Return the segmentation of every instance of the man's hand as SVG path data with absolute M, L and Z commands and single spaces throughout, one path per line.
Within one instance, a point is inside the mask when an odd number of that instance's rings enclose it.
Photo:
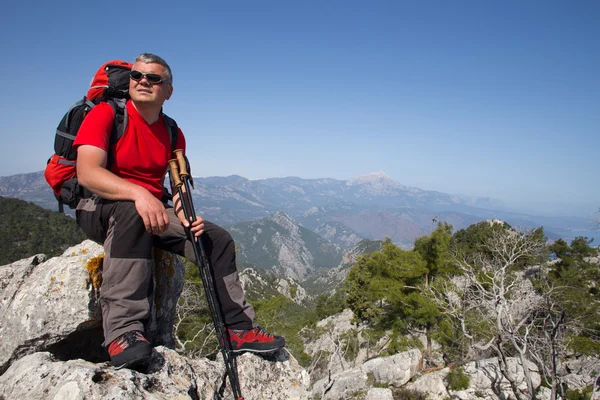
M 190 227 L 190 223 L 186 220 L 182 205 L 180 200 L 179 193 L 175 193 L 173 197 L 173 202 L 176 214 L 183 226 L 187 228 Z M 192 222 L 190 230 L 195 237 L 199 237 L 203 233 L 204 225 L 204 221 L 202 217 L 196 215 L 196 221 Z
M 204 221 L 202 217 L 198 216 L 196 216 L 196 221 L 193 222 L 190 229 L 192 233 L 195 237 L 199 237 L 203 233 L 204 225 Z M 183 217 L 182 223 L 186 228 L 189 227 L 189 223 Z
M 167 230 L 169 225 L 169 219 L 164 206 L 161 201 L 156 198 L 148 191 L 140 187 L 138 194 L 134 202 L 139 215 L 142 217 L 146 230 L 150 233 L 155 234 L 159 234 Z

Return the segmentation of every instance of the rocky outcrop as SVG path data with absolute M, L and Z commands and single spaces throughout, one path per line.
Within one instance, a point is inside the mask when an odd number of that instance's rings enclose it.
M 285 297 L 298 304 L 302 304 L 303 301 L 307 298 L 307 294 L 305 289 L 291 278 L 283 279 L 285 278 L 280 278 L 277 282 L 277 291 L 285 296 Z
M 360 366 L 349 369 L 320 380 L 315 383 L 312 390 L 313 397 L 332 400 L 339 400 L 353 398 L 358 393 L 366 393 L 377 385 L 386 385 L 394 387 L 400 387 L 416 375 L 421 357 L 421 352 L 416 349 L 407 352 L 399 353 L 389 357 L 383 357 L 370 360 Z
M 49 351 L 61 360 L 80 358 L 98 362 L 107 360 L 107 355 L 102 346 L 101 312 L 98 297 L 98 289 L 101 282 L 101 269 L 103 257 L 103 247 L 91 241 L 85 241 L 78 245 L 70 248 L 61 256 L 46 261 L 43 254 L 0 267 L 0 299 L 2 308 L 0 312 L 0 335 L 3 339 L 0 343 L 0 372 L 5 371 L 12 362 L 28 354 L 39 351 Z M 184 276 L 183 264 L 177 257 L 165 252 L 155 252 L 154 281 L 155 293 L 151 319 L 145 331 L 154 345 L 173 346 L 174 341 L 172 329 L 177 301 L 182 288 Z
M 59 362 L 50 352 L 39 352 L 28 355 L 15 362 L 0 379 L 0 391 L 9 399 L 104 399 L 124 400 L 131 399 L 213 399 L 214 392 L 219 389 L 222 381 L 223 363 L 200 359 L 191 359 L 184 357 L 169 349 L 161 346 L 155 348 L 147 373 L 142 373 L 126 369 L 116 370 L 107 363 L 94 363 L 80 359 Z M 238 371 L 242 393 L 246 399 L 271 399 L 278 400 L 297 399 L 308 399 L 308 395 L 304 388 L 308 387 L 308 377 L 293 359 L 268 360 L 248 354 L 238 357 Z M 224 393 L 225 399 L 233 398 L 228 385 Z
M 148 370 L 144 373 L 112 367 L 104 347 L 98 296 L 104 248 L 90 241 L 86 241 L 69 249 L 61 256 L 47 260 L 43 254 L 0 267 L 0 374 L 0 398 L 15 399 L 140 399 L 188 398 L 195 399 L 212 399 L 215 388 L 220 386 L 224 368 L 222 360 L 192 359 L 183 356 L 170 349 L 174 345 L 173 326 L 176 306 L 183 286 L 184 268 L 180 258 L 166 252 L 156 251 L 154 255 L 154 294 L 151 318 L 146 327 L 146 334 L 155 347 Z M 279 353 L 260 358 L 250 353 L 237 357 L 241 389 L 246 399 L 307 399 L 310 380 L 307 373 L 285 349 Z M 231 393 L 226 393 L 226 398 L 232 398 Z

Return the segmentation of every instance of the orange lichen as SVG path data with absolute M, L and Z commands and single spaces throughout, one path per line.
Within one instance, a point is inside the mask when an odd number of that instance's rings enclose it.
M 175 272 L 174 267 L 175 259 L 176 255 L 167 251 L 156 248 L 154 248 L 154 262 L 155 266 L 159 264 L 163 265 L 163 268 L 169 277 L 173 276 Z
M 104 254 L 89 259 L 85 267 L 89 273 L 90 281 L 92 285 L 95 290 L 99 290 L 102 282 L 102 268 L 103 264 Z

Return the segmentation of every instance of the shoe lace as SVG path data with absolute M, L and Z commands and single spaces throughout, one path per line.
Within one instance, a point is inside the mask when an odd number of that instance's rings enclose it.
M 137 331 L 132 331 L 125 333 L 122 338 L 122 339 L 126 344 L 130 346 L 131 345 L 141 341 L 147 341 L 144 337 L 141 332 Z
M 260 337 L 264 337 L 270 339 L 274 337 L 275 336 L 271 334 L 266 331 L 266 330 L 259 326 L 258 326 L 254 329 L 256 329 L 256 336 Z

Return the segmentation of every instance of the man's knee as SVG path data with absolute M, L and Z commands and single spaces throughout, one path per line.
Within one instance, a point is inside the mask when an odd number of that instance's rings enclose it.
M 136 208 L 134 203 L 130 201 L 123 201 L 115 203 L 115 208 L 109 220 L 110 231 L 109 236 L 112 236 L 111 257 L 128 258 L 149 258 L 152 254 L 153 238 L 152 234 L 146 231 L 144 223 Z
M 205 220 L 205 230 L 208 237 L 210 238 L 211 242 L 215 243 L 219 247 L 225 247 L 229 245 L 233 245 L 233 239 L 229 232 L 220 226 Z

